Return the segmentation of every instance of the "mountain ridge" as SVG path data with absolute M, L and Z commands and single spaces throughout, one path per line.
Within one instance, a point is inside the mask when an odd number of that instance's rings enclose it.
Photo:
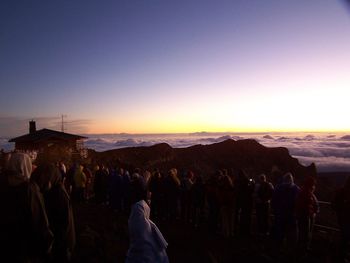
M 315 164 L 308 166 L 301 165 L 298 160 L 290 155 L 288 149 L 284 147 L 267 147 L 252 139 L 235 140 L 231 139 L 224 140 L 226 141 L 205 145 L 199 144 L 184 148 L 174 148 L 166 143 L 162 143 L 151 146 L 144 146 L 123 148 L 99 152 L 91 151 L 91 155 L 94 162 L 115 166 L 123 166 L 131 169 L 137 167 L 150 170 L 158 169 L 165 171 L 171 168 L 175 167 L 181 172 L 191 170 L 206 177 L 214 173 L 219 169 L 226 169 L 230 172 L 234 173 L 240 169 L 244 169 L 250 177 L 255 177 L 264 172 L 271 180 L 276 181 L 281 178 L 274 178 L 274 171 L 279 170 L 280 175 L 290 171 L 295 177 L 297 181 L 301 181 L 305 176 L 316 176 L 317 173 Z

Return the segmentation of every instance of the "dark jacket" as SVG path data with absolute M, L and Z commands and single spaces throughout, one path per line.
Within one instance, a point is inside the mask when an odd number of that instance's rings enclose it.
M 71 201 L 68 194 L 65 189 L 61 182 L 60 184 L 54 186 L 44 195 L 46 208 L 50 226 L 54 234 L 53 256 L 54 256 L 56 262 L 64 262 L 69 260 L 71 254 L 74 248 L 76 240 L 73 214 Z
M 31 180 L 37 183 L 41 187 L 41 191 L 44 192 L 44 197 L 47 214 L 50 226 L 54 234 L 54 241 L 52 251 L 54 262 L 64 262 L 68 261 L 75 244 L 75 234 L 73 214 L 70 198 L 64 187 L 58 168 L 50 164 L 48 165 L 40 165 L 32 174 Z
M 45 209 L 43 198 L 37 184 L 23 180 L 21 181 L 20 177 L 16 177 L 16 183 L 11 179 L 14 175 L 9 172 L 2 178 L 0 194 L 0 208 L 1 212 L 0 221 L 1 234 L 0 237 L 1 257 L 11 259 L 11 262 L 26 262 L 31 259 L 42 258 L 46 256 L 51 249 L 53 239 L 53 235 L 50 229 Z

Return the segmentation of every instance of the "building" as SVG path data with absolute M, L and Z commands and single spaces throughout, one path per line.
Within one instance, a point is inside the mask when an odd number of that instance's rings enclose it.
M 9 142 L 15 142 L 15 149 L 20 151 L 27 152 L 42 152 L 48 149 L 54 149 L 61 148 L 70 149 L 72 152 L 81 153 L 84 148 L 83 143 L 87 137 L 57 131 L 49 129 L 36 130 L 36 124 L 33 120 L 29 122 L 29 133 L 25 135 L 10 139 Z

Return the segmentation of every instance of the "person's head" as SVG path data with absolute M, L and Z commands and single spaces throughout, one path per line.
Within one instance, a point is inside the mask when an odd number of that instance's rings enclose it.
M 21 177 L 26 180 L 29 180 L 32 172 L 32 161 L 28 154 L 21 153 L 11 153 L 7 161 L 6 165 L 6 169 L 14 175 L 18 177 Z
M 285 174 L 283 178 L 283 183 L 288 184 L 294 184 L 294 180 L 293 175 L 289 172 Z
M 180 185 L 180 179 L 179 179 L 177 174 L 177 170 L 176 168 L 172 168 L 169 172 L 169 175 L 170 177 L 173 181 L 174 182 L 178 185 Z
M 186 177 L 190 180 L 192 180 L 194 177 L 194 173 L 192 171 L 188 171 Z
M 304 182 L 303 187 L 306 190 L 312 192 L 314 192 L 316 186 L 316 182 L 315 178 L 311 177 L 307 177 Z
M 224 175 L 222 170 L 217 170 L 216 172 L 218 180 L 219 178 L 220 180 L 223 176 Z
M 61 178 L 59 170 L 55 165 L 51 164 L 42 164 L 37 167 L 33 173 L 31 179 L 31 181 L 35 182 L 39 187 L 42 192 L 45 192 L 49 190 L 53 187 L 57 185 L 61 182 Z
M 142 172 L 141 168 L 138 168 L 138 167 L 134 169 L 134 173 L 141 175 L 142 173 Z
M 157 179 L 161 179 L 161 177 L 162 177 L 160 172 L 157 170 L 156 170 L 153 175 L 153 178 Z
M 130 190 L 131 205 L 139 201 L 148 199 L 147 198 L 147 188 L 145 184 L 143 179 L 140 177 L 138 178 L 133 178 L 135 179 L 131 181 Z
M 173 168 L 169 170 L 169 175 L 173 177 L 176 176 L 177 176 L 177 169 L 175 168 Z
M 145 171 L 144 171 L 142 175 L 146 183 L 147 182 L 148 182 L 151 176 L 151 173 L 147 170 Z
M 131 180 L 137 180 L 141 177 L 139 173 L 135 173 L 135 171 L 131 176 Z
M 261 174 L 259 178 L 260 182 L 262 183 L 266 182 L 266 175 L 265 174 Z
M 231 187 L 233 186 L 231 178 L 227 175 L 223 175 L 222 179 L 222 183 L 224 185 L 222 186 Z

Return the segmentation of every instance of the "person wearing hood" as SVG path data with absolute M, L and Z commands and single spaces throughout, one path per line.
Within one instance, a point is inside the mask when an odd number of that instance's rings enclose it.
M 5 170 L 3 174 L 0 195 L 0 207 L 1 211 L 0 224 L 1 228 L 0 233 L 0 246 L 2 250 L 1 255 L 4 258 L 10 259 L 11 262 L 28 262 L 43 259 L 50 253 L 53 239 L 53 235 L 50 229 L 45 209 L 43 198 L 38 185 L 29 180 L 32 172 L 32 164 L 29 156 L 22 153 L 12 153 L 7 161 Z
M 38 166 L 34 172 L 33 172 L 31 180 L 37 184 L 44 196 L 45 204 L 49 222 L 54 235 L 54 241 L 52 251 L 52 262 L 69 262 L 75 245 L 76 238 L 72 206 L 70 198 L 63 184 L 59 169 L 54 164 L 43 164 Z
M 294 179 L 292 174 L 288 172 L 284 175 L 282 183 L 276 186 L 275 190 L 272 197 L 272 206 L 275 217 L 273 233 L 276 240 L 280 245 L 286 238 L 287 243 L 292 247 L 296 245 L 297 233 L 297 223 L 295 214 L 295 210 L 296 200 L 298 195 L 301 189 L 294 183 Z
M 168 244 L 158 228 L 150 219 L 150 208 L 146 201 L 147 194 L 147 190 L 141 180 L 137 179 L 131 183 L 131 195 L 132 207 L 128 222 L 130 246 L 129 247 L 126 258 L 126 263 L 167 263 L 169 262 L 166 250 Z

